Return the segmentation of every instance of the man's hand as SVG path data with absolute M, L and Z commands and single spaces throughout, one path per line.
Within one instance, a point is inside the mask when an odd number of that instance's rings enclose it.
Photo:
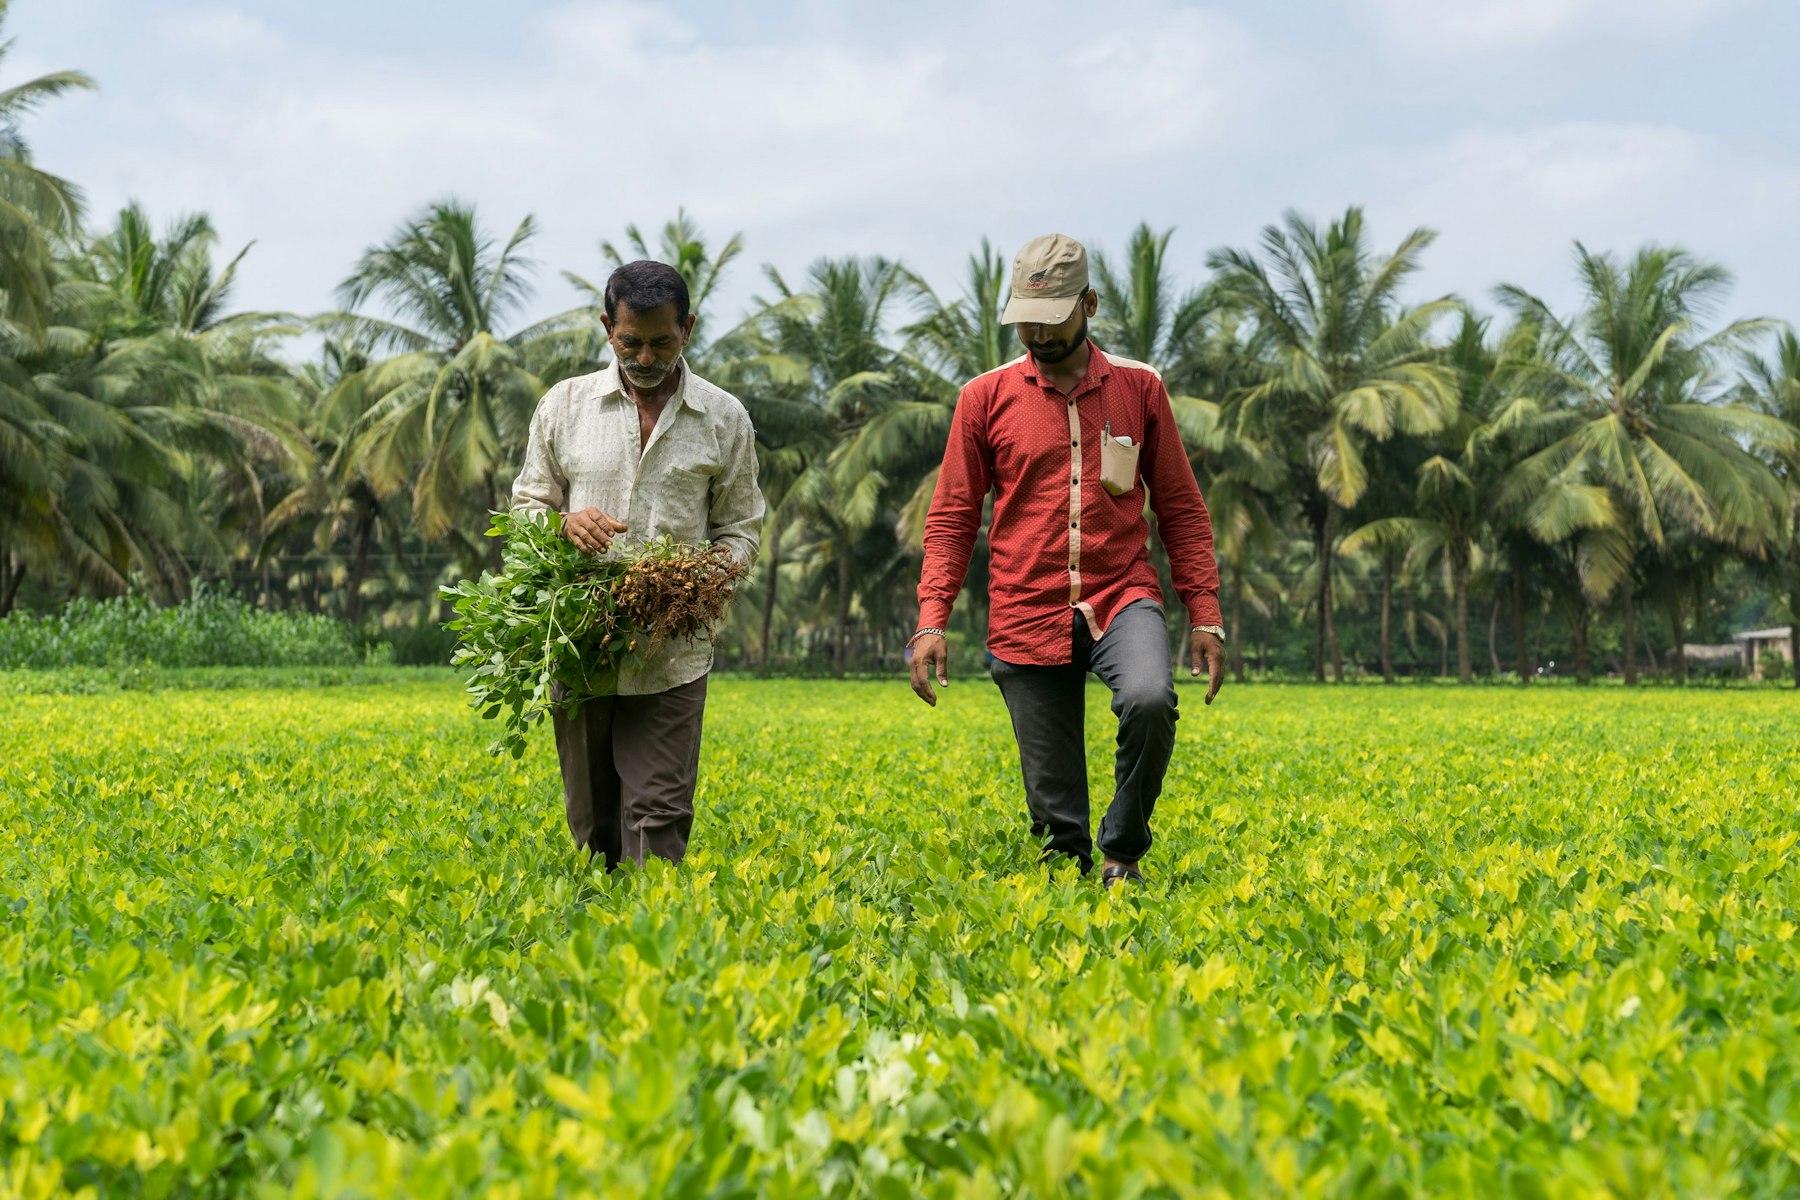
M 911 685 L 914 692 L 929 705 L 936 706 L 937 696 L 932 686 L 932 678 L 934 674 L 939 687 L 948 686 L 947 669 L 948 655 L 946 638 L 935 634 L 926 634 L 913 643 L 913 655 L 911 663 Z
M 1199 676 L 1203 663 L 1209 680 L 1209 685 L 1204 702 L 1210 705 L 1222 686 L 1225 676 L 1224 643 L 1216 634 L 1195 629 L 1190 632 L 1190 673 L 1194 676 Z
M 626 525 L 593 506 L 564 516 L 562 534 L 579 548 L 589 553 L 598 554 L 606 552 L 615 536 L 627 530 Z

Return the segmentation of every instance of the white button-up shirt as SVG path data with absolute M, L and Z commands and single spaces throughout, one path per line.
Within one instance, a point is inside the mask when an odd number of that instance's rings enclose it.
M 575 512 L 592 506 L 629 526 L 614 544 L 627 547 L 666 535 L 690 543 L 723 543 L 747 567 L 755 557 L 765 505 L 758 486 L 753 427 L 747 412 L 735 397 L 694 375 L 683 359 L 678 390 L 665 406 L 646 445 L 642 440 L 638 410 L 621 385 L 617 364 L 557 384 L 541 399 L 531 422 L 525 461 L 512 489 L 513 510 Z M 663 691 L 697 679 L 710 669 L 714 656 L 710 637 L 659 646 L 655 658 L 623 666 L 618 683 L 619 695 L 639 695 Z

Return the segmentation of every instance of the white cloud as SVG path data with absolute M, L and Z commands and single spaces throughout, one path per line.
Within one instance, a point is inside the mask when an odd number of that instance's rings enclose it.
M 1685 31 L 1721 13 L 1740 0 L 1368 0 L 1364 11 L 1385 35 L 1409 50 L 1460 53 L 1501 50 L 1540 45 L 1573 35 L 1604 31 L 1616 38 L 1657 37 Z
M 716 45 L 658 7 L 633 2 L 571 3 L 525 21 L 517 45 L 497 48 L 489 61 L 427 64 L 363 51 L 347 56 L 281 40 L 252 19 L 218 8 L 177 23 L 170 37 L 200 59 L 232 46 L 230 73 L 171 71 L 169 92 L 119 101 L 110 137 L 86 140 L 85 159 L 63 167 L 90 184 L 98 206 L 140 195 L 156 214 L 206 209 L 232 244 L 259 239 L 243 270 L 239 303 L 259 307 L 321 308 L 357 253 L 427 201 L 451 193 L 477 201 L 497 234 L 531 211 L 544 229 L 534 255 L 548 266 L 596 271 L 598 242 L 632 221 L 655 225 L 684 204 L 717 236 L 745 229 L 752 257 L 797 269 L 819 253 L 898 252 L 928 270 L 955 268 L 980 234 L 1012 220 L 1091 211 L 1094 195 L 1128 194 L 1132 178 L 1175 157 L 1199 157 L 1254 133 L 1257 104 L 1280 72 L 1239 26 L 1222 16 L 1167 0 L 1127 0 L 1092 37 L 1021 39 L 1012 10 L 998 4 L 973 6 L 954 39 L 940 30 L 859 41 L 783 29 L 785 40 Z M 547 271 L 543 311 L 567 299 L 559 281 Z M 735 280 L 741 302 L 758 284 L 747 267 Z M 1076 20 L 1074 7 L 1039 15 L 1053 26 Z
M 1573 242 L 1579 239 L 1591 249 L 1629 253 L 1645 242 L 1674 243 L 1735 268 L 1797 257 L 1790 227 L 1791 198 L 1800 188 L 1800 155 L 1774 145 L 1733 143 L 1665 124 L 1576 122 L 1519 130 L 1480 129 L 1465 131 L 1436 148 L 1380 163 L 1370 209 L 1386 228 L 1425 224 L 1441 231 L 1438 243 L 1427 253 L 1425 283 L 1489 304 L 1488 287 L 1506 280 L 1557 296 L 1569 294 Z M 1776 298 L 1760 292 L 1742 299 L 1765 306 Z
M 514 39 L 472 52 L 367 43 L 345 51 L 204 10 L 199 21 L 146 22 L 163 49 L 149 67 L 131 44 L 111 66 L 47 46 L 50 66 L 77 60 L 101 77 L 103 92 L 51 105 L 26 128 L 45 165 L 86 185 L 96 219 L 135 195 L 162 221 L 182 211 L 210 211 L 230 251 L 255 238 L 236 301 L 246 307 L 323 308 L 358 254 L 426 202 L 452 193 L 479 203 L 484 224 L 500 236 L 528 211 L 539 217 L 540 315 L 573 300 L 555 269 L 599 273 L 598 240 L 618 237 L 627 221 L 654 227 L 684 204 L 716 239 L 742 229 L 749 247 L 719 301 L 727 317 L 762 287 L 759 262 L 797 274 L 817 255 L 878 252 L 899 256 L 940 285 L 955 287 L 964 257 L 985 234 L 1004 251 L 1052 227 L 1116 248 L 1137 219 L 1181 228 L 1173 250 L 1186 277 L 1196 279 L 1211 245 L 1253 243 L 1256 228 L 1292 204 L 1323 220 L 1359 201 L 1388 241 L 1414 223 L 1442 230 L 1418 286 L 1482 298 L 1503 278 L 1566 296 L 1570 241 L 1626 250 L 1645 240 L 1677 241 L 1743 272 L 1745 310 L 1791 309 L 1800 252 L 1787 212 L 1800 188 L 1800 149 L 1774 141 L 1706 135 L 1671 124 L 1550 120 L 1521 127 L 1504 101 L 1462 131 L 1420 144 L 1442 113 L 1414 125 L 1371 106 L 1320 117 L 1291 48 L 1265 45 L 1228 17 L 1175 0 L 1119 0 L 1102 24 L 1069 1 L 1032 10 L 1037 29 L 1085 28 L 1083 37 L 1038 37 L 998 0 L 902 20 L 881 9 L 819 2 L 733 38 L 645 3 L 570 3 L 522 20 Z M 1517 0 L 1519 30 L 1532 12 L 1559 38 L 1616 15 L 1623 0 Z M 1666 28 L 1711 10 L 1700 0 L 1649 0 L 1644 19 Z M 1498 8 L 1475 0 L 1438 23 L 1457 36 L 1502 36 L 1478 21 Z M 136 0 L 74 0 L 100 29 Z M 1455 111 L 1483 112 L 1480 89 L 1457 89 Z M 1780 123 L 1749 110 L 1751 126 L 1779 131 Z M 1423 0 L 1370 0 L 1392 13 Z
M 280 50 L 280 38 L 262 21 L 238 8 L 219 6 L 180 12 L 169 24 L 165 33 L 174 49 L 230 57 L 268 55 Z

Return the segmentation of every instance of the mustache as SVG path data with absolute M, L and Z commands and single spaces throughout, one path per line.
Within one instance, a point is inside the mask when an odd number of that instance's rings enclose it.
M 635 363 L 622 365 L 623 372 L 634 381 L 655 382 L 667 377 L 674 368 L 674 364 L 661 365 L 654 367 L 645 367 Z
M 1084 316 L 1080 326 L 1069 338 L 1050 338 L 1037 341 L 1027 341 L 1021 338 L 1033 359 L 1042 364 L 1053 365 L 1070 357 L 1089 337 L 1089 320 Z

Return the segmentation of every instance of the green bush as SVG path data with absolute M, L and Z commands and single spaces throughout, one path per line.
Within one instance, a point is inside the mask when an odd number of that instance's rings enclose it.
M 140 594 L 105 600 L 75 600 L 48 617 L 17 613 L 0 620 L 0 669 L 51 669 L 81 667 L 342 666 L 357 665 L 370 656 L 357 647 L 343 622 L 319 615 L 260 611 L 233 594 L 200 588 L 182 605 L 162 607 Z M 376 656 L 385 659 L 384 647 Z
M 375 631 L 368 634 L 373 647 L 387 649 L 394 664 L 402 666 L 445 666 L 449 663 L 457 641 L 455 633 L 434 622 L 421 625 L 410 625 Z

